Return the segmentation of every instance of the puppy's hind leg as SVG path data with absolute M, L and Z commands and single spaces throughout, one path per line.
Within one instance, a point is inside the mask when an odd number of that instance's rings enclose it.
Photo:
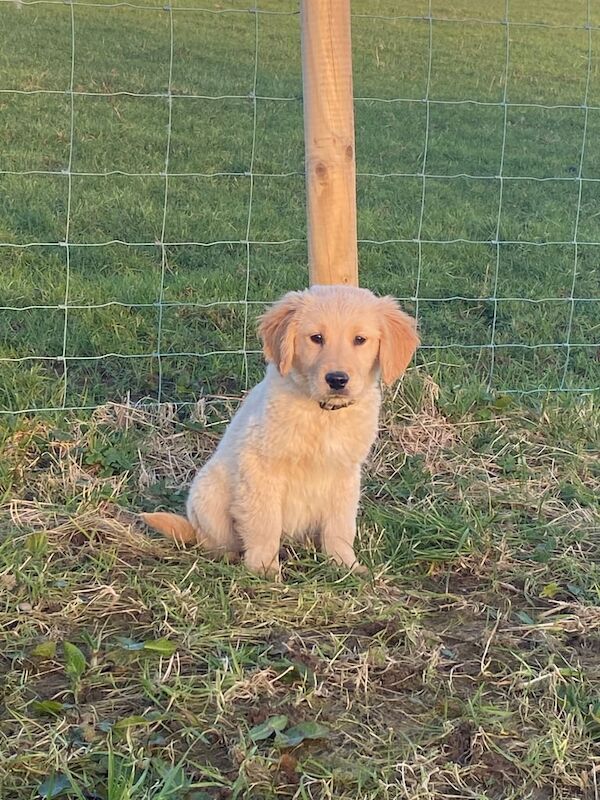
M 209 557 L 221 558 L 226 557 L 230 560 L 239 560 L 241 545 L 234 533 L 230 509 L 230 495 L 225 471 L 210 463 L 198 473 L 191 486 L 187 502 L 187 518 L 172 513 L 160 512 L 140 515 L 145 523 L 152 528 L 181 544 L 198 544 Z
M 209 462 L 198 474 L 192 484 L 188 497 L 186 511 L 192 527 L 198 532 L 197 539 L 203 550 L 213 557 L 225 557 L 234 561 L 240 559 L 241 543 L 234 530 L 231 510 L 232 498 L 228 474 L 222 465 Z

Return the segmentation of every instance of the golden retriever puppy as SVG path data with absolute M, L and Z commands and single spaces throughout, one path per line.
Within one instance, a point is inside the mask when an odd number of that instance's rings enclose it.
M 297 539 L 314 538 L 328 557 L 347 568 L 358 570 L 354 547 L 362 465 L 376 436 L 381 399 L 380 376 L 387 385 L 398 379 L 408 365 L 419 342 L 414 320 L 405 314 L 391 297 L 378 298 L 366 289 L 337 286 L 315 286 L 305 291 L 288 293 L 259 319 L 259 332 L 268 364 L 264 380 L 252 389 L 233 418 L 213 456 L 195 476 L 187 501 L 187 519 L 167 512 L 142 515 L 147 525 L 181 542 L 197 542 L 211 555 L 242 556 L 249 570 L 269 574 L 278 573 L 281 536 Z

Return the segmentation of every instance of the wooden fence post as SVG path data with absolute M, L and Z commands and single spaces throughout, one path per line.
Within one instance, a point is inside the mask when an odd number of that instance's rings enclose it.
M 350 0 L 302 0 L 301 11 L 305 149 L 309 266 L 311 284 L 358 284 L 355 155 L 352 70 Z

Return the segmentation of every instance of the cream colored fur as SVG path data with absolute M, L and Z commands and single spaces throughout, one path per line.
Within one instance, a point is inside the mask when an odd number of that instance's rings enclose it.
M 380 377 L 388 384 L 396 380 L 407 367 L 418 344 L 414 321 L 401 311 L 392 298 L 378 298 L 365 289 L 335 286 L 288 293 L 261 318 L 259 329 L 268 365 L 265 377 L 248 395 L 228 427 L 214 455 L 196 475 L 187 499 L 187 520 L 171 513 L 143 514 L 148 525 L 181 542 L 198 542 L 210 555 L 242 555 L 249 570 L 275 574 L 279 568 L 279 552 L 282 536 L 298 539 L 314 538 L 329 557 L 342 566 L 358 570 L 354 547 L 362 465 L 376 436 L 381 398 Z M 326 373 L 342 371 L 349 376 L 346 388 L 332 391 L 325 379 Z

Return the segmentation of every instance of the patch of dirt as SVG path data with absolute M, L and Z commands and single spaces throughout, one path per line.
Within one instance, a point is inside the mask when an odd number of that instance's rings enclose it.
M 453 729 L 446 739 L 446 750 L 448 758 L 453 762 L 462 765 L 466 765 L 471 761 L 472 755 L 472 743 L 475 730 L 472 724 L 467 721 L 462 721 Z
M 229 800 L 233 794 L 233 790 L 227 787 L 222 787 L 210 790 L 206 793 L 214 800 Z
M 516 785 L 522 777 L 520 771 L 512 761 L 505 757 L 500 753 L 490 750 L 486 750 L 479 754 L 475 755 L 471 763 L 471 767 L 474 775 L 484 784 L 493 787 L 499 786 Z
M 424 687 L 422 676 L 422 671 L 406 664 L 393 664 L 378 675 L 374 675 L 374 680 L 378 682 L 381 687 L 397 692 L 416 692 L 422 690 Z
M 232 758 L 230 744 L 226 737 L 219 731 L 212 729 L 204 733 L 204 741 L 197 737 L 190 749 L 184 751 L 187 762 L 201 762 L 209 764 L 234 780 L 238 773 L 238 769 Z M 229 797 L 229 794 L 221 795 L 215 793 L 214 797 Z M 182 739 L 175 740 L 180 744 Z M 205 776 L 199 775 L 199 780 Z
M 300 776 L 297 771 L 298 761 L 291 753 L 283 753 L 280 758 L 277 766 L 277 770 L 280 776 L 286 779 L 286 783 L 283 785 L 293 786 L 298 785 L 300 781 Z
M 353 628 L 353 633 L 370 637 L 375 636 L 383 631 L 387 630 L 389 623 L 387 620 L 374 620 L 362 623 Z
M 339 633 L 349 635 L 346 641 L 346 645 L 350 650 L 358 651 L 364 648 L 365 643 L 365 639 L 373 639 L 380 635 L 385 644 L 389 646 L 403 645 L 406 640 L 406 623 L 400 619 L 392 618 L 379 620 L 371 620 L 360 623 L 350 628 L 337 629 Z
M 34 699 L 39 700 L 46 700 L 61 699 L 64 694 L 68 691 L 68 686 L 65 674 L 63 669 L 55 669 L 38 676 L 30 687 Z
M 600 631 L 593 631 L 588 634 L 584 633 L 575 635 L 568 637 L 565 643 L 568 646 L 573 648 L 578 654 L 587 656 L 600 655 Z
M 479 597 L 485 589 L 485 595 L 488 600 L 490 605 L 495 605 L 500 600 L 504 599 L 500 596 L 493 593 L 490 597 L 489 586 L 489 582 L 482 579 L 482 576 L 466 570 L 461 570 L 458 565 L 453 564 L 451 572 L 444 573 L 424 581 L 424 585 L 430 590 L 442 594 L 455 595 L 462 596 L 471 594 Z

